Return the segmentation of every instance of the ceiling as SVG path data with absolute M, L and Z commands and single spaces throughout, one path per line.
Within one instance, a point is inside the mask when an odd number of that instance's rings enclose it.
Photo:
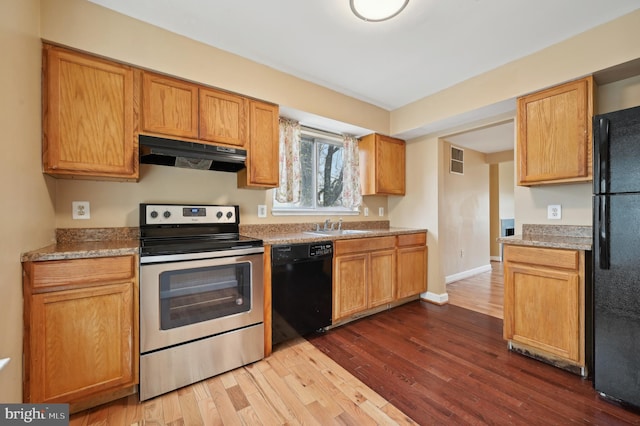
M 392 20 L 378 23 L 362 21 L 352 14 L 347 0 L 89 0 L 95 3 L 132 17 L 232 53 L 391 111 L 509 62 L 525 56 L 640 8 L 638 0 L 415 0 L 411 0 L 403 12 Z M 333 123 L 339 130 L 344 131 L 344 123 Z M 299 111 L 289 111 L 293 114 L 304 114 Z

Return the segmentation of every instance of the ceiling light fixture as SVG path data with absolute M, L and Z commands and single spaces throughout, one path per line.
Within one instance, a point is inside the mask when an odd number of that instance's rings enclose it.
M 353 13 L 359 18 L 365 21 L 372 22 L 381 22 L 392 18 L 399 14 L 408 4 L 409 0 L 350 0 L 350 6 Z

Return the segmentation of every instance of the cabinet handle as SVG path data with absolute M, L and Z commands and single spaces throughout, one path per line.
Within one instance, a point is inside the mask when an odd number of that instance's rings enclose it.
M 599 167 L 596 167 L 596 171 L 598 175 L 595 181 L 598 186 L 599 184 L 599 189 L 596 193 L 609 193 L 609 149 L 610 121 L 605 118 L 600 118 L 598 125 L 598 147 Z
M 599 249 L 600 269 L 606 270 L 610 269 L 609 233 L 609 223 L 608 219 L 609 207 L 609 196 L 599 196 L 599 221 L 598 225 L 599 243 Z

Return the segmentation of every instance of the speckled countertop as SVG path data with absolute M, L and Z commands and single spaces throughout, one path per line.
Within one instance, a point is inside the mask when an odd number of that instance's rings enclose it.
M 139 229 L 135 227 L 128 228 L 80 228 L 56 229 L 56 243 L 39 249 L 23 253 L 21 257 L 21 262 L 32 261 L 63 260 L 68 259 L 115 256 L 139 254 Z
M 592 227 L 588 226 L 560 225 L 546 225 L 522 224 L 523 234 L 519 235 L 498 238 L 498 242 L 505 244 L 538 247 L 580 250 L 588 251 L 592 250 Z
M 63 260 L 70 259 L 127 255 L 139 253 L 139 227 L 124 227 L 122 228 L 73 228 L 56 230 L 56 243 L 39 249 L 23 253 L 21 257 L 21 262 L 34 261 Z M 316 223 L 286 224 L 245 225 L 240 225 L 240 234 L 245 236 L 262 239 L 265 245 L 298 243 L 307 242 L 409 234 L 428 231 L 424 229 L 389 227 L 389 221 L 368 221 L 366 222 L 343 222 L 343 229 L 367 230 L 363 234 L 331 235 L 315 235 L 304 232 L 313 230 Z
M 367 221 L 365 222 L 344 222 L 342 228 L 352 230 L 366 230 L 366 233 L 358 234 L 328 235 L 318 235 L 307 233 L 314 229 L 315 223 L 285 224 L 247 225 L 240 225 L 240 234 L 251 237 L 262 239 L 265 245 L 284 244 L 290 244 L 319 241 L 374 237 L 410 234 L 421 232 L 427 232 L 427 229 L 423 229 L 392 227 L 389 226 L 389 221 Z

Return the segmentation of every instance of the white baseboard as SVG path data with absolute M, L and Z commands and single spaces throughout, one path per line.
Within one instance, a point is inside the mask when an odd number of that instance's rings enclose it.
M 447 303 L 448 303 L 448 293 L 438 294 L 431 292 L 427 292 L 420 295 L 421 299 L 438 305 L 443 305 Z
M 495 261 L 502 262 L 502 257 L 500 256 L 490 256 L 490 261 Z
M 483 266 L 451 275 L 445 277 L 445 283 L 447 284 L 476 275 L 481 273 L 488 272 L 492 269 L 490 264 Z

